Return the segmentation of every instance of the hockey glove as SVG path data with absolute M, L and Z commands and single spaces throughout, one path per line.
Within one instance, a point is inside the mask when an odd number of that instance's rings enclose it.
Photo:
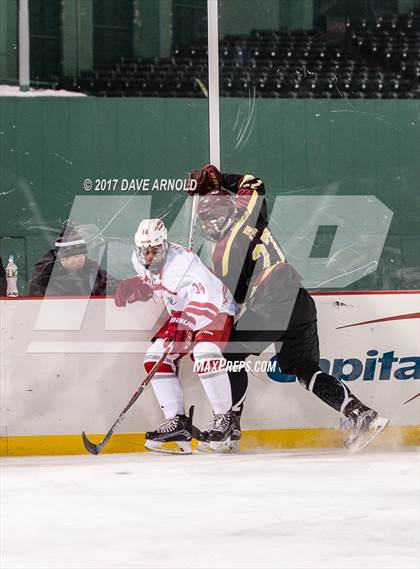
M 150 287 L 142 278 L 137 276 L 138 277 L 132 277 L 124 280 L 120 283 L 115 292 L 114 301 L 117 307 L 124 307 L 128 303 L 130 304 L 139 301 L 148 301 L 153 295 L 152 289 Z
M 191 172 L 189 176 L 187 188 L 189 195 L 204 195 L 215 190 L 219 191 L 222 186 L 223 177 L 219 170 L 215 166 L 208 164 L 201 169 Z
M 173 351 L 179 354 L 186 354 L 190 351 L 193 341 L 194 328 L 196 323 L 195 319 L 184 313 L 178 312 L 173 315 L 169 321 L 165 335 L 165 346 L 169 344 L 172 340 L 174 343 Z

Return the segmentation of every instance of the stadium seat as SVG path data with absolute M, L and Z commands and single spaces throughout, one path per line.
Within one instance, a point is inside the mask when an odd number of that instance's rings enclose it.
M 220 43 L 220 91 L 223 96 L 248 96 L 254 93 L 260 97 L 298 97 L 317 98 L 328 97 L 387 98 L 403 98 L 418 99 L 420 76 L 420 13 L 414 11 L 407 14 L 380 16 L 370 19 L 346 20 L 340 37 L 318 30 L 297 30 L 289 32 L 274 30 L 251 30 L 249 34 L 227 34 Z M 76 79 L 56 76 L 52 78 L 55 88 L 78 90 L 99 96 L 129 96 L 200 97 L 204 96 L 200 83 L 208 84 L 207 44 L 203 40 L 191 44 L 174 47 L 168 58 L 122 58 L 109 69 L 83 69 Z

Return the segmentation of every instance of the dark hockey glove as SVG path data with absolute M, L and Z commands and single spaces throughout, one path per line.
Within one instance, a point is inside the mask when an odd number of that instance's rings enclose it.
M 219 191 L 222 187 L 223 176 L 215 166 L 208 164 L 203 167 L 190 173 L 187 186 L 188 195 L 204 195 L 215 190 Z
M 114 301 L 117 307 L 124 307 L 128 303 L 130 304 L 139 301 L 148 301 L 153 295 L 152 289 L 150 287 L 142 278 L 137 276 L 138 277 L 132 277 L 124 280 L 120 283 L 115 292 Z
M 187 314 L 178 312 L 173 315 L 169 321 L 165 335 L 165 346 L 169 344 L 172 340 L 174 343 L 173 352 L 180 354 L 187 354 L 191 349 L 193 341 L 194 328 L 196 323 L 194 319 Z

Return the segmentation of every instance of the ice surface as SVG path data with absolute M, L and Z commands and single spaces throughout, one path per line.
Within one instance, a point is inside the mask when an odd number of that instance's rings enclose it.
M 1 465 L 1 569 L 180 568 L 309 568 L 406 569 L 419 567 L 419 456 L 415 448 L 392 452 L 365 452 L 355 455 L 340 450 L 290 451 L 262 454 L 175 456 L 148 454 L 60 457 L 3 458 Z

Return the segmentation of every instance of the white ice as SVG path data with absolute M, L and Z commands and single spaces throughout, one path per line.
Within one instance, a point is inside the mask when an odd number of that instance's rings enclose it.
M 339 450 L 288 451 L 262 454 L 173 456 L 148 454 L 60 457 L 3 458 L 1 465 L 1 569 L 210 568 L 309 568 L 406 569 L 419 567 L 419 456 L 414 448 L 392 452 L 366 452 L 355 455 Z

